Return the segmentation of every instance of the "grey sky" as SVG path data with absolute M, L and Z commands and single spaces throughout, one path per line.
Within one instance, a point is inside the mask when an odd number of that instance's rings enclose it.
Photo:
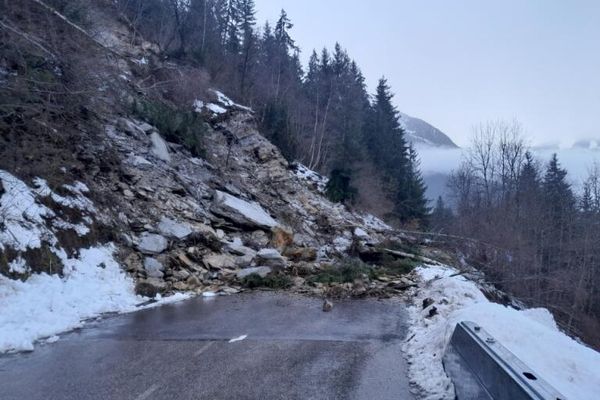
M 259 22 L 276 19 L 283 7 L 294 23 L 293 36 L 302 49 L 305 62 L 313 48 L 332 47 L 337 39 L 361 67 L 372 92 L 378 78 L 383 75 L 387 77 L 396 95 L 396 103 L 401 111 L 426 120 L 444 131 L 462 146 L 467 143 L 472 125 L 490 119 L 517 119 L 522 122 L 533 144 L 556 143 L 568 145 L 578 138 L 600 138 L 600 0 L 413 0 L 256 0 Z

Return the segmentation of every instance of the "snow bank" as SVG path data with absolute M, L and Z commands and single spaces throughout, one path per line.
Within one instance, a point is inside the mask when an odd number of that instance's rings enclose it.
M 581 400 L 596 399 L 600 383 L 600 354 L 576 341 L 559 331 L 551 314 L 545 309 L 517 310 L 489 302 L 473 282 L 461 276 L 451 276 L 457 270 L 440 267 L 421 267 L 416 270 L 425 284 L 416 295 L 415 304 L 409 311 L 412 322 L 404 348 L 409 364 L 409 375 L 411 382 L 426 399 L 454 399 L 454 388 L 442 367 L 442 357 L 457 322 L 467 320 L 479 324 L 544 379 L 568 398 Z M 424 310 L 421 305 L 426 298 L 433 298 L 436 302 Z M 437 315 L 427 319 L 430 307 L 436 307 Z
M 0 276 L 0 352 L 11 351 L 33 350 L 34 342 L 39 339 L 81 326 L 83 320 L 108 312 L 122 312 L 134 310 L 136 304 L 143 302 L 144 298 L 134 295 L 134 282 L 124 274 L 112 254 L 114 250 L 111 245 L 101 247 L 82 249 L 77 259 L 63 259 L 65 266 L 63 279 L 55 275 L 40 274 L 31 276 L 27 281 L 13 280 Z

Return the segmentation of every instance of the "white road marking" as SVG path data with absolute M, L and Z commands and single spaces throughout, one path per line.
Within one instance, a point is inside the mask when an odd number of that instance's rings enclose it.
M 214 342 L 209 342 L 201 348 L 195 353 L 194 352 L 194 356 L 198 356 L 199 355 L 209 348 L 209 347 L 213 345 Z
M 135 400 L 144 400 L 146 399 L 154 392 L 159 388 L 159 385 L 157 384 L 153 384 L 155 385 L 150 386 L 146 391 L 138 396 Z
M 241 341 L 247 338 L 248 335 L 241 335 L 241 336 L 234 338 L 233 337 L 230 341 L 229 339 L 229 343 L 233 343 L 239 341 Z

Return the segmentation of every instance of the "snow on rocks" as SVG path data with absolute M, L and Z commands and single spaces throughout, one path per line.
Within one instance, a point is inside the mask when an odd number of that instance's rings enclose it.
M 0 170 L 0 182 L 4 189 L 4 193 L 0 198 L 0 217 L 3 221 L 4 229 L 0 229 L 0 250 L 7 246 L 19 251 L 24 251 L 28 248 L 40 248 L 43 238 L 51 239 L 55 240 L 52 233 L 44 226 L 44 218 L 54 216 L 54 213 L 49 209 L 36 201 L 36 194 L 22 181 L 7 172 Z
M 251 108 L 237 104 L 219 90 L 209 89 L 208 94 L 212 101 L 207 103 L 201 100 L 194 100 L 193 107 L 196 112 L 200 113 L 207 111 L 215 116 L 225 114 L 230 109 L 235 109 L 248 112 L 254 112 Z
M 362 219 L 366 227 L 374 230 L 379 232 L 383 232 L 392 230 L 393 228 L 384 222 L 380 219 L 376 217 L 371 214 L 367 214 L 362 216 Z
M 213 203 L 211 210 L 215 214 L 230 220 L 240 225 L 265 229 L 269 229 L 278 225 L 277 223 L 258 203 L 246 201 L 227 193 L 216 190 Z
M 424 399 L 455 399 L 454 389 L 442 366 L 442 358 L 456 324 L 461 321 L 473 321 L 481 326 L 545 380 L 568 398 L 586 400 L 597 399 L 597 391 L 600 386 L 600 354 L 567 336 L 558 329 L 550 313 L 545 309 L 518 310 L 488 301 L 475 283 L 459 275 L 454 276 L 456 270 L 445 267 L 424 266 L 417 268 L 416 272 L 422 281 L 421 287 L 417 290 L 414 305 L 409 310 L 411 322 L 407 341 L 404 346 L 409 364 L 409 379 Z M 434 299 L 434 303 L 423 308 L 423 301 L 428 298 Z M 437 313 L 431 317 L 431 307 L 436 307 Z
M 81 181 L 70 185 L 63 185 L 63 189 L 71 193 L 71 196 L 60 195 L 52 191 L 45 180 L 38 178 L 34 179 L 35 188 L 31 188 L 25 183 L 8 172 L 0 170 L 0 179 L 4 192 L 0 198 L 0 218 L 3 222 L 3 227 L 0 231 L 0 249 L 9 247 L 16 251 L 24 251 L 41 247 L 43 243 L 50 245 L 57 251 L 58 240 L 55 235 L 56 231 L 72 229 L 80 236 L 85 236 L 89 231 L 89 227 L 81 223 L 75 224 L 58 217 L 54 211 L 42 204 L 41 198 L 50 197 L 53 201 L 61 206 L 79 210 L 85 215 L 84 220 L 92 221 L 86 216 L 94 214 L 96 210 L 93 204 L 84 194 L 90 191 Z
M 300 163 L 295 163 L 293 166 L 295 175 L 301 180 L 305 182 L 316 189 L 319 193 L 324 193 L 328 182 L 328 178 L 324 177 Z

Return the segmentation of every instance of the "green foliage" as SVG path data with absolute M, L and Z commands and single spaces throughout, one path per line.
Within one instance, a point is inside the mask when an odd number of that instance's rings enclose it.
M 330 283 L 352 283 L 357 279 L 361 279 L 365 277 L 372 279 L 376 277 L 376 272 L 373 268 L 356 258 L 347 258 L 342 260 L 338 263 L 330 266 L 324 270 L 309 279 L 310 282 L 315 282 L 327 284 Z
M 350 185 L 351 178 L 350 171 L 343 169 L 334 169 L 331 174 L 328 182 L 326 188 L 327 197 L 334 202 L 347 202 L 345 201 L 353 202 L 357 195 L 357 190 Z
M 202 142 L 203 137 L 206 132 L 206 128 L 204 122 L 197 112 L 189 111 L 184 111 L 167 105 L 161 102 L 144 100 L 135 100 L 132 106 L 132 110 L 133 114 L 142 119 L 155 126 L 164 137 L 168 141 L 184 145 L 194 156 L 203 156 L 205 152 Z
M 245 287 L 250 288 L 262 288 L 279 289 L 283 289 L 288 288 L 292 286 L 292 282 L 290 278 L 286 275 L 281 275 L 277 274 L 273 275 L 269 275 L 264 278 L 257 274 L 252 274 L 242 279 L 242 283 Z
M 383 255 L 381 262 L 382 265 L 378 268 L 378 272 L 393 275 L 403 275 L 409 273 L 420 264 L 418 261 L 408 258 L 398 258 L 391 255 Z
M 289 125 L 288 107 L 283 103 L 276 101 L 272 101 L 267 105 L 264 116 L 262 125 L 265 136 L 271 140 L 281 151 L 286 159 L 291 159 L 296 151 L 292 133 L 290 132 Z

